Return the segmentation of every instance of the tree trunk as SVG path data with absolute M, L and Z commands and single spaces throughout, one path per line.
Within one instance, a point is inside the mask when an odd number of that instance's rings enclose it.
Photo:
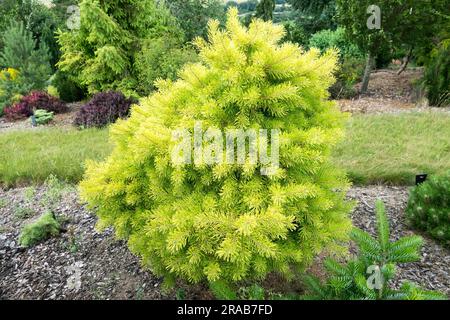
M 400 75 L 405 70 L 409 63 L 412 55 L 413 48 L 410 49 L 407 56 L 403 59 L 403 63 L 398 72 L 397 71 L 397 75 Z
M 374 63 L 375 57 L 371 54 L 373 53 L 369 52 L 367 58 L 366 66 L 362 83 L 361 92 L 361 94 L 365 94 L 367 92 L 369 83 L 370 76 Z

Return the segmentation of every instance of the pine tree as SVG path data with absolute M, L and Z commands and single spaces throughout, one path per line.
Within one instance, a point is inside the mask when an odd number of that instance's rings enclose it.
M 27 90 L 36 89 L 42 89 L 46 86 L 46 82 L 49 78 L 51 73 L 51 68 L 49 62 L 50 59 L 47 47 L 44 42 L 37 50 L 36 40 L 33 39 L 32 33 L 26 30 L 22 22 L 12 22 L 9 28 L 3 34 L 3 41 L 4 45 L 3 49 L 0 53 L 0 65 L 15 69 L 19 71 L 20 77 L 18 81 L 25 85 L 26 84 Z
M 411 224 L 418 229 L 426 232 L 431 236 L 450 248 L 450 171 L 442 176 L 435 176 L 411 190 L 406 211 L 406 216 Z
M 260 1 L 257 6 L 255 16 L 264 20 L 265 21 L 272 21 L 273 19 L 273 12 L 275 9 L 275 1 L 273 0 L 260 0 Z
M 424 240 L 418 236 L 412 236 L 404 237 L 394 242 L 390 242 L 390 234 L 389 225 L 383 201 L 378 200 L 376 204 L 376 211 L 378 235 L 378 239 L 373 238 L 369 233 L 356 228 L 352 231 L 351 236 L 359 249 L 358 257 L 343 265 L 332 259 L 325 260 L 324 265 L 330 276 L 323 285 L 317 277 L 307 276 L 305 280 L 311 294 L 305 298 L 329 300 L 331 299 L 346 300 L 418 300 L 445 299 L 446 297 L 438 292 L 423 290 L 413 283 L 405 282 L 398 291 L 390 286 L 390 281 L 396 276 L 396 264 L 420 261 L 420 249 Z
M 105 0 L 82 0 L 80 4 L 80 16 L 81 20 L 80 29 L 59 33 L 59 42 L 61 46 L 62 56 L 58 64 L 61 70 L 72 75 L 80 85 L 88 88 L 89 93 L 111 90 L 118 90 L 128 95 L 147 94 L 151 89 L 146 92 L 134 92 L 137 85 L 137 71 L 135 65 L 136 55 L 140 53 L 143 43 L 153 38 L 166 37 L 182 37 L 181 33 L 175 26 L 175 21 L 166 8 L 152 0 L 129 0 L 125 1 Z
M 289 43 L 279 44 L 285 33 L 283 27 L 256 18 L 247 29 L 238 22 L 237 9 L 229 10 L 225 31 L 220 30 L 218 21 L 210 21 L 208 42 L 198 39 L 201 62 L 185 66 L 178 81 L 160 81 L 158 91 L 133 108 L 129 120 L 121 120 L 112 127 L 111 137 L 116 147 L 111 156 L 103 163 L 89 162 L 85 177 L 80 186 L 82 198 L 98 211 L 99 227 L 114 226 L 117 236 L 127 239 L 132 251 L 141 257 L 145 265 L 169 283 L 177 276 L 191 281 L 228 282 L 257 277 L 262 278 L 273 271 L 289 276 L 311 263 L 316 255 L 323 250 L 342 252 L 351 225 L 348 215 L 351 205 L 344 200 L 348 183 L 345 177 L 329 160 L 330 150 L 342 137 L 345 117 L 328 97 L 327 89 L 333 82 L 333 71 L 336 66 L 337 54 L 331 50 L 322 56 L 317 49 L 306 52 L 296 45 Z M 209 127 L 222 130 L 243 129 L 279 129 L 280 166 L 262 176 L 261 172 L 268 164 L 252 162 L 248 156 L 240 163 L 208 163 L 199 153 L 192 164 L 181 164 L 173 161 L 172 154 L 179 141 L 172 136 L 175 130 L 192 133 L 195 124 L 200 121 L 205 129 Z M 196 151 L 200 144 L 206 149 L 210 144 L 205 141 L 187 149 Z M 268 145 L 269 151 L 274 145 L 264 138 Z

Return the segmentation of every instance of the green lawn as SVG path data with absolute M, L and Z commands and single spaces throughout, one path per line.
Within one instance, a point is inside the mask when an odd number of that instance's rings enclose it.
M 355 116 L 349 122 L 346 140 L 335 151 L 333 156 L 335 163 L 345 169 L 354 183 L 361 184 L 386 183 L 400 185 L 409 185 L 414 183 L 416 174 L 424 173 L 433 174 L 440 174 L 450 170 L 450 115 L 442 113 L 413 113 L 409 114 L 394 114 Z
M 0 184 L 6 186 L 13 186 L 32 183 L 42 183 L 51 174 L 69 182 L 77 182 L 81 179 L 84 169 L 84 163 L 86 159 L 103 159 L 110 153 L 111 147 L 108 143 L 108 131 L 92 129 L 80 131 L 75 129 L 42 128 L 37 130 L 17 131 L 5 133 L 0 133 Z
M 346 141 L 336 149 L 333 155 L 334 163 L 345 169 L 354 183 L 359 184 L 386 183 L 400 185 L 413 184 L 415 175 L 419 173 L 440 174 L 450 169 L 450 115 L 433 113 L 392 115 L 394 114 L 355 116 L 349 121 Z M 111 146 L 108 142 L 108 131 L 91 129 L 80 131 L 73 129 L 42 128 L 34 131 L 17 131 L 0 134 L 0 185 L 13 186 L 32 183 L 41 183 L 51 174 L 69 182 L 78 182 L 82 176 L 86 159 L 103 159 L 111 152 Z

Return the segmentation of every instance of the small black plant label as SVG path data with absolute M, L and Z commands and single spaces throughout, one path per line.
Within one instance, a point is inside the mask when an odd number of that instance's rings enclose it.
M 423 183 L 427 180 L 428 175 L 426 174 L 419 174 L 421 175 L 416 175 L 416 185 L 419 185 Z

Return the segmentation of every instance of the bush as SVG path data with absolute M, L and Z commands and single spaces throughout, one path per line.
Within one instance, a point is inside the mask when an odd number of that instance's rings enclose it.
M 8 68 L 0 71 L 0 116 L 3 116 L 4 110 L 5 107 L 17 102 L 28 89 L 28 86 L 24 85 L 19 79 L 20 74 L 18 70 L 12 68 Z
M 10 121 L 14 121 L 23 119 L 29 116 L 29 112 L 26 108 L 24 104 L 20 103 L 17 103 L 13 105 L 5 108 L 4 111 L 5 117 Z
M 344 98 L 350 98 L 356 95 L 357 91 L 353 87 L 356 82 L 362 78 L 365 66 L 365 60 L 364 56 L 357 46 L 353 44 L 346 38 L 345 29 L 339 27 L 336 31 L 328 30 L 323 30 L 317 33 L 312 36 L 309 43 L 310 47 L 314 47 L 320 49 L 322 53 L 331 48 L 335 48 L 339 50 L 340 56 L 340 62 L 339 67 L 335 73 L 337 80 L 335 84 L 330 89 L 331 96 L 335 99 Z
M 66 112 L 68 109 L 66 104 L 57 98 L 54 97 L 45 92 L 39 91 L 35 91 L 24 97 L 19 100 L 19 102 L 9 107 L 6 107 L 4 111 L 7 119 L 12 120 L 16 120 L 29 117 L 33 115 L 34 111 L 39 109 L 49 111 L 49 112 L 60 113 Z
M 58 235 L 60 231 L 60 225 L 54 216 L 52 212 L 48 212 L 44 214 L 34 222 L 30 224 L 24 226 L 19 236 L 19 242 L 21 246 L 26 247 L 30 247 L 52 236 Z
M 54 116 L 53 112 L 49 112 L 45 110 L 39 109 L 34 112 L 34 120 L 36 123 L 36 125 L 42 125 L 46 124 L 52 120 Z
M 339 28 L 334 31 L 330 30 L 323 30 L 316 33 L 310 38 L 309 45 L 310 47 L 314 47 L 319 49 L 323 52 L 331 48 L 338 48 L 341 58 L 347 58 L 352 57 L 363 58 L 364 56 L 358 47 L 349 41 L 346 36 L 344 28 Z
M 379 200 L 376 205 L 378 239 L 373 238 L 370 234 L 359 229 L 354 229 L 351 236 L 359 249 L 358 257 L 343 265 L 332 259 L 326 260 L 324 264 L 330 276 L 323 285 L 318 278 L 307 276 L 306 281 L 310 294 L 306 299 L 336 300 L 422 300 L 446 299 L 446 297 L 438 292 L 422 290 L 416 284 L 404 282 L 399 290 L 390 287 L 389 282 L 396 276 L 396 264 L 420 261 L 420 249 L 423 242 L 422 238 L 415 236 L 404 237 L 394 242 L 390 242 L 390 234 L 388 221 L 383 203 Z
M 450 246 L 450 172 L 442 176 L 435 176 L 412 190 L 410 196 L 406 212 L 408 218 L 412 225 L 420 230 L 425 231 L 433 237 L 444 243 L 445 245 Z
M 333 99 L 339 99 L 343 98 L 346 99 L 354 97 L 358 93 L 354 86 L 358 81 L 362 80 L 362 76 L 364 71 L 365 65 L 366 64 L 365 59 L 361 58 L 351 57 L 344 57 L 342 62 L 339 66 L 335 73 L 337 81 L 330 89 L 330 93 Z
M 95 94 L 88 103 L 82 106 L 76 116 L 74 123 L 75 126 L 87 128 L 90 127 L 96 127 L 100 128 L 114 122 L 118 119 L 128 117 L 131 105 L 135 102 L 133 99 L 124 97 L 123 93 L 111 91 L 109 92 Z
M 286 41 L 299 44 L 301 46 L 306 48 L 309 44 L 309 40 L 308 36 L 301 26 L 296 23 L 292 21 L 287 21 L 283 23 L 283 24 L 286 31 L 286 34 L 283 40 Z
M 49 85 L 46 90 L 48 94 L 59 99 L 60 97 L 58 90 L 55 86 L 51 85 Z
M 183 48 L 181 43 L 175 39 L 160 38 L 158 39 L 154 39 L 144 42 L 142 50 L 137 56 L 136 64 L 136 68 L 139 73 L 137 90 L 139 94 L 148 94 L 156 89 L 154 84 L 159 78 L 175 80 L 181 67 L 188 63 L 197 61 L 198 59 L 197 55 L 194 49 L 187 47 Z
M 64 101 L 68 103 L 73 102 L 77 102 L 82 100 L 86 97 L 86 93 L 84 89 L 79 86 L 73 81 L 69 77 L 65 72 L 57 71 L 52 77 L 50 81 L 52 85 L 56 88 L 59 94 L 59 98 Z
M 2 70 L 0 73 L 0 80 L 7 80 L 14 81 L 18 78 L 19 74 L 19 71 L 13 68 L 9 68 Z
M 128 239 L 131 250 L 142 258 L 144 264 L 157 274 L 165 276 L 166 285 L 172 284 L 177 276 L 197 283 L 203 280 L 233 282 L 248 278 L 264 278 L 269 272 L 277 272 L 289 277 L 309 264 L 321 250 L 342 251 L 351 225 L 348 215 L 351 205 L 344 200 L 348 183 L 345 176 L 329 162 L 330 150 L 343 136 L 342 126 L 346 118 L 328 98 L 327 89 L 334 80 L 332 74 L 337 58 L 333 51 L 321 56 L 317 49 L 305 53 L 296 45 L 290 43 L 278 44 L 284 35 L 284 27 L 259 20 L 253 21 L 248 29 L 241 26 L 234 8 L 229 10 L 226 31 L 219 31 L 217 22 L 210 23 L 210 42 L 198 40 L 201 62 L 185 67 L 177 82 L 159 81 L 160 91 L 141 101 L 141 105 L 135 107 L 128 121 L 120 121 L 111 128 L 111 138 L 116 148 L 104 163 L 89 162 L 84 182 L 80 186 L 82 198 L 88 202 L 90 207 L 98 209 L 99 227 L 113 226 L 118 237 Z M 189 132 L 198 120 L 204 125 L 224 129 L 268 128 L 280 130 L 280 167 L 252 163 L 250 159 L 238 164 L 206 164 L 199 155 L 193 164 L 178 164 L 170 159 L 179 142 L 171 136 L 182 128 Z M 274 169 L 266 172 L 267 176 L 261 174 L 261 169 Z

